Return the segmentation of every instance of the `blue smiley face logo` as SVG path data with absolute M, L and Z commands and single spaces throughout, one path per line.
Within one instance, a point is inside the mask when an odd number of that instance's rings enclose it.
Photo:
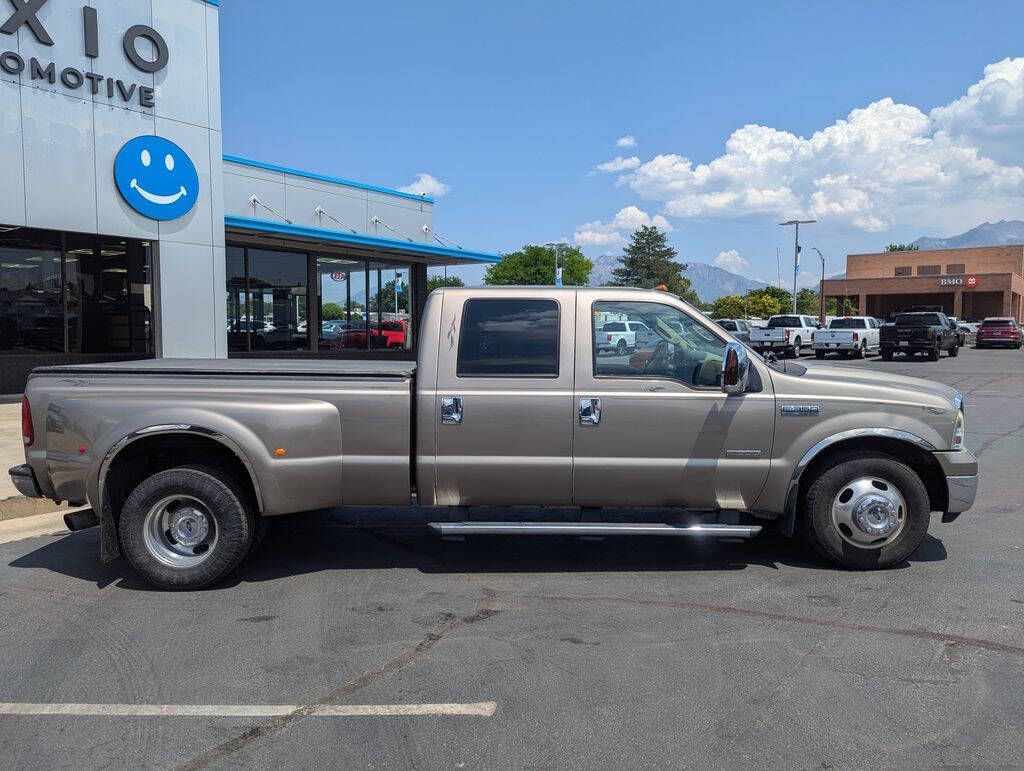
M 114 176 L 116 185 L 123 199 L 137 212 L 151 219 L 164 221 L 176 219 L 186 214 L 194 207 L 198 197 L 199 187 L 198 174 L 192 161 L 182 148 L 170 141 L 159 136 L 145 135 L 130 140 L 119 150 L 114 163 Z

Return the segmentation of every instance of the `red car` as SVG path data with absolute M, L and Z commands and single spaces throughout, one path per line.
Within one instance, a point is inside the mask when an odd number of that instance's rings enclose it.
M 369 326 L 369 343 L 367 347 L 367 330 L 362 326 L 349 328 L 342 333 L 339 348 L 372 349 L 401 349 L 405 347 L 408 322 L 404 320 L 397 321 L 385 321 L 381 323 L 372 322 Z
M 991 317 L 985 319 L 978 328 L 976 335 L 976 348 L 983 348 L 995 346 L 1004 346 L 1020 349 L 1024 343 L 1024 336 L 1016 320 L 1011 317 Z

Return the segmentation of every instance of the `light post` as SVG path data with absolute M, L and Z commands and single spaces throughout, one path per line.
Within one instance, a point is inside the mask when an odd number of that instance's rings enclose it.
M 784 226 L 795 225 L 794 263 L 792 303 L 792 313 L 796 315 L 797 309 L 797 303 L 796 299 L 797 291 L 797 276 L 799 265 L 799 255 L 800 251 L 799 240 L 799 224 L 809 224 L 817 222 L 816 220 L 791 220 L 784 222 L 778 224 Z
M 555 279 L 555 286 L 563 286 L 562 273 L 559 264 L 559 253 L 558 249 L 561 244 L 558 242 L 548 242 L 544 246 L 552 249 L 554 253 Z
M 825 324 L 825 316 L 826 309 L 824 291 L 825 269 L 825 258 L 824 256 L 817 247 L 811 247 L 820 257 L 822 265 L 822 276 L 819 290 L 820 318 L 819 322 L 824 328 Z

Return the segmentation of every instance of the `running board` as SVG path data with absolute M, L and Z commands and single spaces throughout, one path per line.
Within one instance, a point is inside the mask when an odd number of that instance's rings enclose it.
M 762 527 L 758 525 L 730 525 L 718 524 L 696 525 L 676 525 L 657 523 L 595 523 L 573 522 L 430 522 L 429 527 L 440 535 L 449 536 L 485 534 L 573 535 L 588 536 L 639 535 L 706 537 L 752 538 L 760 534 Z

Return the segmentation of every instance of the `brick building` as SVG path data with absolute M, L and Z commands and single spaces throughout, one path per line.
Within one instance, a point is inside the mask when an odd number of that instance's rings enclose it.
M 826 297 L 849 298 L 857 308 L 859 313 L 884 319 L 898 310 L 912 306 L 941 306 L 947 314 L 968 320 L 979 320 L 989 316 L 1012 316 L 1023 322 L 1022 295 L 1024 291 L 1024 245 L 859 254 L 848 254 L 845 279 L 826 279 L 821 288 Z

